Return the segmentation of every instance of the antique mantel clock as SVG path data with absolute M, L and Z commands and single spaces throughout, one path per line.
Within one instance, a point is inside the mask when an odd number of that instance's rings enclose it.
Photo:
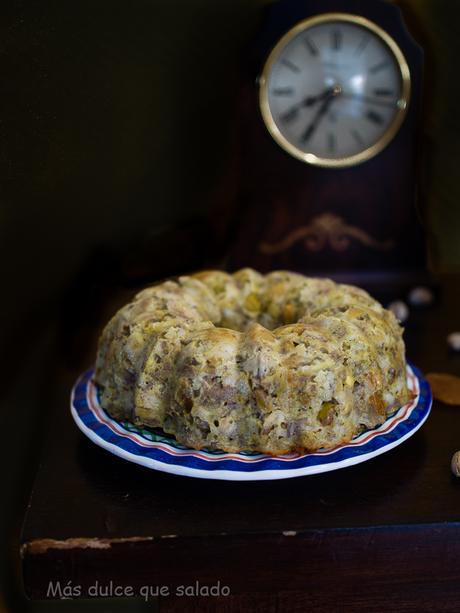
M 265 25 L 255 46 L 242 95 L 240 109 L 241 205 L 237 235 L 228 261 L 231 267 L 250 264 L 262 270 L 284 267 L 301 271 L 410 270 L 423 266 L 424 253 L 416 210 L 416 179 L 417 129 L 419 125 L 420 90 L 423 56 L 421 50 L 405 28 L 399 9 L 383 0 L 282 0 L 269 8 Z
M 260 105 L 264 121 L 273 138 L 290 154 L 310 164 L 328 167 L 346 167 L 365 161 L 383 149 L 395 135 L 401 124 L 408 106 L 410 94 L 410 72 L 405 58 L 396 42 L 380 27 L 366 18 L 346 13 L 327 13 L 303 20 L 284 35 L 269 55 L 260 80 Z

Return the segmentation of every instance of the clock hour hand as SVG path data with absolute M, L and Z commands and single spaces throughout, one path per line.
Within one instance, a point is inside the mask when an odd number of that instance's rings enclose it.
M 328 88 L 320 94 L 313 96 L 309 96 L 305 98 L 298 103 L 289 108 L 289 110 L 282 115 L 281 119 L 286 122 L 290 122 L 298 117 L 299 110 L 303 107 L 310 107 L 323 100 L 327 98 L 332 94 L 334 90 L 330 88 Z
M 319 95 L 306 97 L 301 103 L 301 106 L 308 107 L 312 106 L 318 102 L 323 100 L 327 98 L 332 94 L 334 90 L 330 88 L 328 88 L 323 92 Z

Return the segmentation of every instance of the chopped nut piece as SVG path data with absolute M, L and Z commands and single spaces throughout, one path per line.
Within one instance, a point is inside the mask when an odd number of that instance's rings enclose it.
M 261 310 L 261 304 L 259 299 L 255 293 L 252 293 L 247 296 L 244 305 L 249 311 L 257 312 Z

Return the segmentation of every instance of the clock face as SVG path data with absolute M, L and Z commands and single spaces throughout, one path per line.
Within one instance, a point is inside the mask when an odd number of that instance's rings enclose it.
M 265 124 L 276 141 L 290 154 L 308 163 L 322 166 L 341 167 L 353 165 L 369 159 L 384 148 L 397 132 L 404 117 L 409 100 L 410 84 L 409 70 L 403 55 L 393 39 L 375 24 L 363 18 L 346 14 L 327 14 L 301 22 L 281 39 L 268 57 L 260 81 L 260 105 Z

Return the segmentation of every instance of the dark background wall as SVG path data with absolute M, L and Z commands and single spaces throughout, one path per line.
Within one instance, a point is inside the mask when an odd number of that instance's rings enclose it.
M 137 0 L 133 2 L 52 2 L 19 4 L 0 20 L 0 59 L 3 89 L 0 104 L 0 176 L 1 278 L 15 302 L 4 305 L 13 321 L 61 292 L 95 246 L 122 246 L 155 234 L 165 226 L 203 210 L 220 173 L 225 172 L 231 128 L 229 119 L 235 94 L 238 53 L 255 28 L 259 5 L 242 1 L 169 1 Z
M 244 61 L 243 49 L 256 30 L 264 0 L 137 0 L 129 3 L 100 1 L 92 2 L 15 3 L 0 19 L 0 61 L 3 91 L 0 100 L 0 216 L 1 242 L 0 275 L 13 300 L 4 305 L 12 322 L 60 292 L 94 247 L 108 245 L 124 246 L 137 241 L 153 241 L 161 228 L 209 209 L 218 217 L 221 197 L 232 198 L 232 116 L 237 90 L 239 62 Z M 436 269 L 454 269 L 460 267 L 460 251 L 456 237 L 460 222 L 457 173 L 460 151 L 458 131 L 456 59 L 459 44 L 455 25 L 460 11 L 455 2 L 427 0 L 401 0 L 410 26 L 425 42 L 428 64 L 426 115 L 422 129 L 425 148 L 421 196 L 428 206 L 427 216 L 432 264 Z
M 425 162 L 422 167 L 421 188 L 421 196 L 426 206 L 426 224 L 429 241 L 432 269 L 439 271 L 458 271 L 460 267 L 460 189 L 459 176 L 460 154 L 460 117 L 458 111 L 458 101 L 460 94 L 460 84 L 457 76 L 460 45 L 460 3 L 447 0 L 402 0 L 398 3 L 407 16 L 407 21 L 424 46 L 426 56 L 425 107 L 424 120 L 421 129 L 423 136 L 423 157 Z
M 4 490 L 17 488 L 16 473 L 21 471 L 28 442 L 34 438 L 35 382 L 23 369 L 33 372 L 49 342 L 39 336 L 51 326 L 61 297 L 88 261 L 97 261 L 97 253 L 128 254 L 143 245 L 145 254 L 165 229 L 210 211 L 217 218 L 236 196 L 233 137 L 239 66 L 244 59 L 244 49 L 256 30 L 265 0 L 100 0 L 69 2 L 49 1 L 6 3 L 0 10 L 0 277 L 3 282 L 0 336 L 3 378 L 2 417 L 22 426 L 21 436 L 13 434 L 4 445 L 5 462 L 17 467 L 5 476 Z M 457 108 L 460 89 L 458 74 L 460 4 L 447 0 L 400 0 L 410 27 L 426 48 L 427 63 L 425 116 L 420 128 L 424 147 L 420 194 L 424 206 L 432 269 L 444 271 L 460 270 L 460 121 Z

